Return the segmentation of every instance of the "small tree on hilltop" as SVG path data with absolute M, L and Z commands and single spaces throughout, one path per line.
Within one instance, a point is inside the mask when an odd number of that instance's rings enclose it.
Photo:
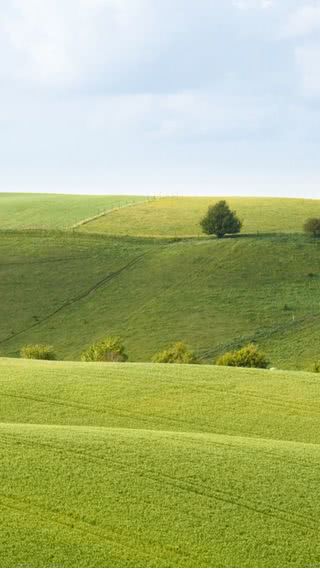
M 242 223 L 234 211 L 231 210 L 225 200 L 221 200 L 214 205 L 209 207 L 206 215 L 200 222 L 203 232 L 209 235 L 215 234 L 218 238 L 222 238 L 226 234 L 237 234 L 241 232 Z
M 320 218 L 310 218 L 305 222 L 304 227 L 304 231 L 305 233 L 313 235 L 313 237 L 320 237 Z

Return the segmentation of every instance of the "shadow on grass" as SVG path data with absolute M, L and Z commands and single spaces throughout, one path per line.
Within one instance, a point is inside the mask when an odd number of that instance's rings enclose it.
M 255 239 L 264 239 L 268 238 L 277 239 L 298 239 L 306 241 L 316 241 L 320 244 L 320 239 L 316 240 L 316 239 L 311 240 L 302 233 L 297 233 L 299 232 L 294 233 L 276 232 L 255 232 L 257 233 L 251 232 L 253 233 L 244 233 L 232 235 L 226 235 L 222 238 L 219 238 L 220 242 L 226 239 L 244 239 L 248 238 Z M 215 236 L 212 236 L 213 239 L 219 239 Z

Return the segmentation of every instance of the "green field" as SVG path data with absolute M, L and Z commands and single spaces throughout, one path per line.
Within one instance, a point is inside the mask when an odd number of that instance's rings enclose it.
M 251 370 L 216 367 L 212 365 L 180 366 L 144 363 L 173 341 L 185 341 L 196 353 L 202 364 L 212 363 L 219 354 L 255 341 L 265 350 L 274 369 L 311 370 L 320 356 L 320 241 L 302 234 L 304 219 L 320 215 L 320 201 L 240 198 L 227 199 L 245 223 L 240 236 L 220 240 L 199 235 L 199 219 L 217 198 L 138 198 L 0 194 L 0 289 L 1 295 L 0 348 L 0 357 L 0 451 L 1 455 L 0 526 L 0 567 L 233 567 L 319 567 L 320 381 L 318 374 L 301 371 Z M 129 364 L 85 364 L 78 361 L 84 348 L 107 335 L 121 335 L 129 355 Z M 59 362 L 42 362 L 17 359 L 22 346 L 31 343 L 53 344 Z
M 206 197 L 200 198 L 176 197 L 155 199 L 139 204 L 135 208 L 118 210 L 82 226 L 81 231 L 104 233 L 112 235 L 122 235 L 168 237 L 200 236 L 201 232 L 199 221 L 205 214 L 209 205 L 213 204 L 220 199 L 226 199 L 232 208 L 236 210 L 243 223 L 243 233 L 270 233 L 281 232 L 288 233 L 301 232 L 304 222 L 307 218 L 320 216 L 320 200 L 314 200 L 274 198 L 228 198 Z
M 320 333 L 320 243 L 301 235 L 252 236 L 237 239 L 168 241 L 101 237 L 92 235 L 25 233 L 0 234 L 0 263 L 2 310 L 0 322 L 0 355 L 17 356 L 22 345 L 36 342 L 53 344 L 60 359 L 80 359 L 81 352 L 94 341 L 109 334 L 122 335 L 131 361 L 147 361 L 170 342 L 182 340 L 188 343 L 204 361 L 210 362 L 224 351 L 255 339 L 267 351 L 272 365 L 278 368 L 310 369 L 319 357 Z
M 49 194 L 0 193 L 0 229 L 28 229 L 32 228 L 51 229 L 64 229 L 69 228 L 84 220 L 101 214 L 107 211 L 143 201 L 148 198 L 137 196 L 89 196 Z
M 97 364 L 32 362 L 2 359 L 0 363 L 0 444 L 1 460 L 0 525 L 1 531 L 0 558 L 2 567 L 107 566 L 302 567 L 318 566 L 320 552 L 319 537 L 320 383 L 314 374 L 229 369 L 206 366 L 179 366 L 143 364 Z

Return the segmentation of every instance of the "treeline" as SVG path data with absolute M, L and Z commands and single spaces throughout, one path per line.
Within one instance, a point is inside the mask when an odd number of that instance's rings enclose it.
M 128 355 L 121 338 L 110 336 L 89 346 L 81 355 L 81 361 L 86 362 L 124 362 L 128 361 Z M 212 363 L 219 366 L 244 367 L 265 369 L 269 366 L 269 362 L 265 354 L 254 344 L 248 344 L 239 350 L 228 352 L 217 358 Z M 182 364 L 200 364 L 201 362 L 195 353 L 187 347 L 185 343 L 179 341 L 173 344 L 166 349 L 154 355 L 152 359 L 153 363 Z M 27 359 L 50 360 L 58 359 L 53 347 L 48 345 L 36 344 L 24 346 L 21 350 L 20 357 Z

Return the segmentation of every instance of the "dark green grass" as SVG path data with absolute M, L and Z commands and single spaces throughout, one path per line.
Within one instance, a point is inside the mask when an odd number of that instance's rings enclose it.
M 26 229 L 30 228 L 59 229 L 69 228 L 83 220 L 94 217 L 107 211 L 147 200 L 147 198 L 139 196 L 87 196 L 75 195 L 12 193 L 0 193 L 0 229 Z
M 0 527 L 1 534 L 0 555 L 2 567 L 33 566 L 79 566 L 106 567 L 110 566 L 221 567 L 233 566 L 254 567 L 303 567 L 318 566 L 319 554 L 320 413 L 320 384 L 312 374 L 226 369 L 203 366 L 166 366 L 147 364 L 95 364 L 35 362 L 0 360 L 0 452 L 1 456 Z
M 297 235 L 248 237 L 221 240 L 189 240 L 178 242 L 115 238 L 70 234 L 25 234 L 14 233 L 0 235 L 0 266 L 2 309 L 0 324 L 0 354 L 17 356 L 22 345 L 30 343 L 54 344 L 59 358 L 78 359 L 86 346 L 108 334 L 122 335 L 132 361 L 146 361 L 172 341 L 181 340 L 186 342 L 207 362 L 223 352 L 253 340 L 266 348 L 273 366 L 311 369 L 314 361 L 319 358 L 318 342 L 314 340 L 320 336 L 320 261 L 318 241 Z

